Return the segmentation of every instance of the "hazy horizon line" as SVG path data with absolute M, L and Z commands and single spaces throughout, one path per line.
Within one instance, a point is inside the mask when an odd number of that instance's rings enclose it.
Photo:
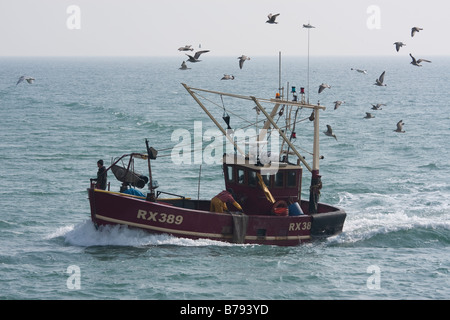
M 96 55 L 0 55 L 0 58 L 181 58 L 175 54 L 173 55 L 100 55 L 94 54 Z M 378 54 L 380 55 L 366 54 L 368 55 L 362 54 L 349 55 L 339 54 L 324 54 L 310 55 L 310 58 L 325 57 L 346 58 L 375 58 L 379 57 L 396 58 L 404 58 L 404 56 L 409 56 L 409 52 L 404 54 Z M 236 58 L 240 55 L 213 55 L 208 57 L 208 59 L 221 58 L 228 58 L 232 57 Z M 277 54 L 275 55 L 251 55 L 251 57 L 270 58 L 277 58 L 280 56 Z M 309 55 L 282 54 L 282 58 L 287 57 L 296 57 L 307 58 Z M 450 57 L 450 55 L 442 54 L 430 54 L 426 57 Z

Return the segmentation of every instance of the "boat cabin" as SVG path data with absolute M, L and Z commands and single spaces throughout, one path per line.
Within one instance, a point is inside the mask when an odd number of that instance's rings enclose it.
M 224 156 L 223 165 L 224 176 L 226 189 L 231 188 L 237 200 L 247 214 L 272 214 L 274 203 L 281 200 L 286 202 L 287 204 L 295 202 L 300 203 L 301 193 L 302 169 L 301 165 L 296 165 L 282 162 L 269 165 L 256 164 L 246 159 L 243 161 L 235 161 L 235 158 L 231 160 Z

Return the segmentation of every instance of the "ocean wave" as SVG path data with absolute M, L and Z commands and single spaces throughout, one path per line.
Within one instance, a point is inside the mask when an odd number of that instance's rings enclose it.
M 439 169 L 439 166 L 437 164 L 433 163 L 431 163 L 424 165 L 420 165 L 419 168 L 430 169 L 434 170 L 435 169 Z

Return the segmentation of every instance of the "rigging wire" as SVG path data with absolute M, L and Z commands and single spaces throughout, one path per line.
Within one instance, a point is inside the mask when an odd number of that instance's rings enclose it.
M 258 124 L 266 121 L 263 119 L 252 122 L 241 116 L 229 110 L 229 113 L 249 124 L 238 128 L 233 130 L 245 129 Z M 225 115 L 223 116 L 228 115 L 228 111 L 226 110 L 222 95 L 220 95 L 222 103 L 222 106 L 208 98 L 196 92 L 196 95 L 205 100 L 209 102 L 214 106 L 223 110 Z M 288 124 L 286 120 L 286 124 L 279 129 L 287 130 L 292 124 L 295 129 L 295 124 L 302 122 L 310 118 L 309 117 L 303 118 L 297 121 L 297 114 L 299 110 L 304 108 L 297 108 L 295 116 L 294 122 Z M 193 147 L 190 152 L 191 153 L 198 151 L 195 143 L 203 145 L 203 141 L 194 142 Z M 168 148 L 158 149 L 158 152 L 162 152 L 173 149 L 173 146 Z M 288 115 L 282 111 L 281 116 L 279 112 L 276 122 L 278 124 L 283 114 Z M 177 147 L 185 147 L 190 146 L 193 144 L 190 142 L 186 143 Z M 312 155 L 313 153 L 302 148 L 298 147 L 302 151 Z M 173 155 L 171 154 L 160 154 L 159 157 L 165 157 Z M 259 136 L 257 133 L 256 135 L 247 138 L 255 138 Z M 271 129 L 268 133 L 268 139 L 271 135 Z M 207 146 L 200 148 L 203 152 Z M 226 145 L 227 141 L 225 141 L 222 146 Z M 292 106 L 291 109 L 289 113 L 292 111 Z

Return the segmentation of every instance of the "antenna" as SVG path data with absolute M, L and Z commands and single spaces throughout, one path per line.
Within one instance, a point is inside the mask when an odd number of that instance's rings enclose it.
M 279 53 L 279 86 L 278 90 L 281 96 L 281 99 L 283 99 L 283 95 L 282 92 L 283 88 L 281 86 L 281 50 Z
M 310 55 L 310 30 L 311 28 L 315 28 L 314 26 L 310 25 L 309 21 L 308 24 L 303 24 L 303 28 L 307 28 L 308 30 L 308 54 L 307 79 L 307 94 L 308 92 L 307 98 L 307 102 L 309 105 L 309 91 L 310 93 L 309 86 L 309 69 L 310 63 L 309 59 Z

